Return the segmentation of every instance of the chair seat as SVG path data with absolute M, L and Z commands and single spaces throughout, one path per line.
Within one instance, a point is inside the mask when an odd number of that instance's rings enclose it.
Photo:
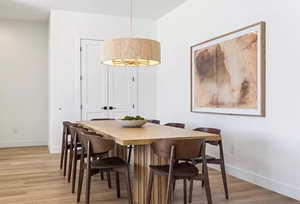
M 213 161 L 217 161 L 221 159 L 219 159 L 209 155 L 206 155 L 206 158 L 207 162 Z M 197 158 L 193 159 L 194 162 L 198 163 L 202 163 L 202 157 Z
M 123 167 L 128 166 L 127 162 L 122 159 L 118 157 L 107 157 L 109 158 L 98 159 L 100 160 L 95 160 L 91 162 L 91 169 L 109 169 Z
M 199 172 L 198 168 L 194 165 L 190 163 L 186 162 L 181 163 L 175 164 L 173 172 L 173 175 L 176 177 L 193 177 L 198 175 L 199 173 Z M 166 177 L 169 173 L 169 165 L 159 165 L 161 166 L 150 165 L 150 168 L 157 173 L 161 175 L 166 175 Z
M 69 143 L 68 141 L 67 148 L 70 149 L 71 145 L 70 141 Z M 81 143 L 77 143 L 77 147 L 82 147 Z
M 219 141 L 206 141 L 206 143 L 216 146 L 219 145 Z
M 79 149 L 77 149 L 77 155 L 81 155 L 83 151 L 83 149 L 81 148 Z M 87 155 L 86 151 L 85 150 L 84 155 Z

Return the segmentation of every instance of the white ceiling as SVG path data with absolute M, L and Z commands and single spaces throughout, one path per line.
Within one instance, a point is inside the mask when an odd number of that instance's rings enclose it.
M 51 9 L 57 9 L 73 11 L 85 12 L 121 16 L 129 16 L 129 0 L 0 0 L 0 18 L 8 19 L 25 20 L 47 20 Z M 156 19 L 164 15 L 181 4 L 187 0 L 133 0 L 133 12 L 135 17 L 142 17 Z

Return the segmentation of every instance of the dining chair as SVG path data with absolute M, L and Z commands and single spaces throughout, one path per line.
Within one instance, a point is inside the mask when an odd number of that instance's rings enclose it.
M 91 121 L 103 121 L 114 120 L 116 119 L 110 118 L 93 118 L 95 119 L 91 119 Z M 110 174 L 108 171 L 107 176 L 109 188 L 111 188 L 110 181 Z M 101 173 L 100 177 L 101 175 L 101 180 L 104 180 L 104 175 L 102 171 Z
M 150 120 L 147 120 L 147 122 L 155 124 L 160 124 L 160 120 L 154 120 L 156 119 L 152 120 L 154 119 Z
M 74 125 L 73 123 L 68 121 L 64 121 L 63 124 L 63 130 L 61 146 L 61 152 L 60 165 L 60 169 L 64 168 L 63 169 L 63 175 L 66 176 L 67 170 L 68 157 L 69 151 L 70 153 L 69 157 L 72 157 L 71 156 L 71 151 L 72 146 L 71 139 L 70 126 Z M 70 158 L 69 159 L 69 164 L 70 162 Z
M 86 150 L 85 152 L 84 149 L 81 144 L 82 144 L 84 140 L 80 140 L 78 136 L 78 130 L 80 130 L 88 133 L 97 135 L 97 134 L 86 129 L 78 126 L 76 125 L 72 125 L 74 126 L 70 126 L 70 130 L 71 136 L 72 137 L 74 141 L 73 155 L 72 168 L 71 166 L 72 171 L 71 175 L 72 179 L 72 193 L 76 192 L 75 191 L 75 187 L 77 171 L 77 161 L 80 160 L 82 154 L 83 154 L 85 159 L 87 156 Z M 107 175 L 108 187 L 111 188 L 111 182 L 110 175 L 108 172 Z M 99 154 L 98 157 L 101 158 L 102 158 L 108 155 L 106 154 Z M 81 148 L 76 147 L 79 143 Z M 101 136 L 99 135 L 98 135 L 99 137 Z
M 132 152 L 133 146 L 132 145 L 128 145 L 127 147 L 128 149 L 128 153 L 127 160 L 128 164 L 130 164 Z M 104 118 L 97 118 L 90 120 L 93 121 L 99 121 L 110 120 L 114 120 L 116 119 Z M 103 175 L 101 175 L 101 179 L 103 180 Z
M 129 170 L 129 166 L 127 162 L 122 159 L 118 157 L 111 157 L 99 158 L 98 156 L 104 154 L 113 149 L 115 145 L 115 141 L 94 135 L 95 134 L 88 133 L 79 129 L 77 129 L 78 134 L 78 138 L 80 138 L 83 144 L 83 147 L 87 154 L 86 163 L 84 160 L 84 154 L 81 154 L 80 163 L 79 181 L 78 184 L 77 199 L 78 203 L 80 201 L 81 191 L 83 182 L 84 172 L 86 169 L 86 182 L 85 203 L 88 204 L 90 203 L 90 195 L 91 181 L 91 177 L 97 174 L 97 173 L 110 171 L 116 173 L 116 181 L 117 197 L 120 198 L 120 186 L 119 175 L 120 173 L 124 174 L 124 178 L 126 179 L 126 184 L 129 204 L 133 204 L 132 193 L 130 179 Z
M 206 163 L 216 164 L 220 165 L 225 194 L 226 199 L 229 199 L 229 196 L 227 182 L 225 166 L 223 149 L 222 142 L 222 140 L 218 140 L 220 141 L 206 141 L 206 143 L 214 146 L 218 146 L 219 148 L 220 154 L 220 158 L 217 158 L 209 155 L 205 155 L 206 159 Z M 198 131 L 210 133 L 219 135 L 221 138 L 221 131 L 220 129 L 212 128 L 206 128 L 200 127 L 195 129 L 194 130 L 194 131 Z M 192 202 L 193 181 L 194 180 L 191 180 L 190 187 L 189 203 L 190 202 Z M 194 164 L 203 163 L 203 157 L 200 157 L 192 160 Z M 202 183 L 202 187 L 204 185 L 203 181 Z
M 166 204 L 173 203 L 173 196 L 174 192 L 173 187 L 176 180 L 183 180 L 184 188 L 184 203 L 187 204 L 187 180 L 198 179 L 204 181 L 206 193 L 208 204 L 212 204 L 212 201 L 207 168 L 205 156 L 205 140 L 201 139 L 191 139 L 187 140 L 162 140 L 152 143 L 151 147 L 154 153 L 160 157 L 169 160 L 169 165 L 149 165 L 150 171 L 148 187 L 148 193 L 146 198 L 147 204 L 151 203 L 151 196 L 154 178 L 154 176 L 166 176 L 168 177 L 166 201 Z M 187 161 L 193 158 L 199 157 L 202 156 L 203 158 L 204 171 L 200 173 L 197 167 L 193 164 Z M 183 162 L 177 162 L 183 160 L 187 160 Z
M 79 127 L 76 123 L 72 123 L 68 125 L 69 136 L 68 140 L 69 140 L 68 146 L 69 154 L 68 178 L 68 182 L 70 183 L 72 174 L 72 170 L 75 163 L 75 166 L 78 158 L 77 151 L 81 151 L 82 146 L 80 142 L 76 139 L 76 134 L 72 134 L 71 129 L 73 127 Z M 89 130 L 84 129 L 87 131 Z M 75 160 L 76 162 L 73 161 Z M 78 150 L 79 149 L 81 150 Z
M 166 123 L 165 126 L 167 126 L 179 128 L 185 128 L 185 124 L 181 123 Z

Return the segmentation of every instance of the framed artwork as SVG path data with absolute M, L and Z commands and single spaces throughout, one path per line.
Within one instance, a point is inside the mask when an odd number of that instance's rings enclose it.
M 191 49 L 191 112 L 197 112 L 237 115 L 265 116 L 265 26 L 265 22 L 260 22 L 246 27 L 212 39 L 192 46 Z

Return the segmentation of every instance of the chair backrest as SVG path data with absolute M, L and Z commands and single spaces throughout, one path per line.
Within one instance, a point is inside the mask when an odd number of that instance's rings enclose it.
M 195 128 L 194 131 L 198 131 L 214 134 L 221 135 L 221 130 L 219 129 L 213 128 L 199 127 L 200 128 Z
M 155 124 L 160 124 L 160 121 L 158 120 L 147 120 L 147 122 Z
M 82 144 L 83 149 L 86 145 L 87 147 L 87 141 L 85 137 L 83 136 L 82 136 L 81 132 L 83 133 L 88 132 L 88 130 L 84 128 L 80 127 L 73 127 L 73 126 L 69 129 L 71 129 L 71 134 L 72 134 L 76 135 L 78 140 L 80 144 Z
M 185 128 L 185 124 L 181 123 L 166 123 L 165 126 L 169 126 L 179 128 Z
M 71 136 L 73 138 L 76 136 L 77 132 L 76 131 L 76 127 L 75 126 L 71 126 L 69 127 Z
M 101 136 L 90 133 L 83 130 L 78 130 L 77 128 L 78 135 L 80 139 L 81 140 L 82 140 L 84 148 L 87 149 L 88 149 L 88 143 L 90 143 L 91 151 L 94 154 L 98 154 L 108 152 L 108 151 L 113 149 L 115 145 L 115 141 L 101 137 Z
M 160 140 L 152 143 L 151 146 L 154 152 L 154 153 L 163 158 L 168 159 L 172 156 L 171 155 L 172 146 L 174 146 L 175 150 L 175 154 L 173 159 L 178 160 L 183 160 L 196 158 L 201 156 L 201 152 L 202 148 L 205 148 L 205 140 L 203 139 L 187 139 L 183 140 Z
M 73 123 L 68 121 L 63 121 L 63 134 L 68 135 L 70 135 L 71 134 L 69 126 L 70 127 L 72 124 L 73 126 Z
M 104 118 L 93 118 L 95 119 L 91 119 L 91 121 L 101 121 L 110 120 L 114 120 L 116 119 Z
M 199 127 L 200 128 L 195 128 L 194 131 L 199 131 L 208 133 L 215 134 L 219 135 L 221 138 L 221 130 L 219 129 L 213 128 Z M 216 145 L 215 146 L 220 144 L 220 141 L 208 141 L 206 142 L 212 145 Z
M 75 145 L 75 141 L 77 144 L 78 140 L 81 144 L 84 144 L 85 141 L 84 138 L 80 137 L 78 132 L 80 132 L 78 131 L 88 132 L 88 130 L 84 128 L 80 127 L 75 124 L 76 125 L 72 125 L 68 128 L 70 128 L 71 138 L 72 138 Z

